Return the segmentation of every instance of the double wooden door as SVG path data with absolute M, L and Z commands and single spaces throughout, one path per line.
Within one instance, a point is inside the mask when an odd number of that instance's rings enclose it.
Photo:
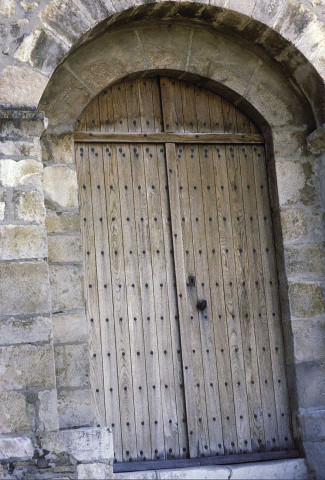
M 288 449 L 292 447 L 272 227 L 263 140 L 252 123 L 230 104 L 221 98 L 185 83 L 164 78 L 132 81 L 113 87 L 90 104 L 81 117 L 76 135 L 76 155 L 79 185 L 85 267 L 87 312 L 90 329 L 91 378 L 98 423 L 112 427 L 116 462 L 125 462 L 196 457 Z

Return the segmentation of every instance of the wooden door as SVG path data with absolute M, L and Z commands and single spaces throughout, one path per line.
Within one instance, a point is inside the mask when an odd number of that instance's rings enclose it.
M 231 454 L 279 451 L 292 448 L 272 226 L 263 140 L 256 127 L 235 107 L 220 97 L 186 83 L 167 78 L 132 80 L 113 87 L 94 100 L 82 113 L 75 136 L 82 222 L 86 285 L 86 299 L 90 331 L 91 371 L 97 420 L 113 429 L 116 462 L 125 462 L 221 456 Z

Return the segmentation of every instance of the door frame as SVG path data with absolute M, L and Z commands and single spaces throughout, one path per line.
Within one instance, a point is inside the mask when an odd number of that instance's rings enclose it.
M 255 134 L 247 133 L 241 134 L 231 133 L 170 133 L 166 132 L 156 133 L 111 133 L 99 132 L 79 131 L 74 133 L 74 143 L 103 144 L 134 144 L 138 143 L 157 144 L 164 144 L 167 158 L 167 148 L 172 152 L 175 148 L 176 144 L 211 144 L 215 145 L 236 144 L 259 145 L 265 145 L 265 141 L 262 134 Z M 114 473 L 123 472 L 177 468 L 183 468 L 199 466 L 232 464 L 276 460 L 282 459 L 295 458 L 299 457 L 299 453 L 296 449 L 287 450 L 227 455 L 210 457 L 168 460 L 156 460 L 133 462 L 132 463 L 126 462 L 114 463 Z

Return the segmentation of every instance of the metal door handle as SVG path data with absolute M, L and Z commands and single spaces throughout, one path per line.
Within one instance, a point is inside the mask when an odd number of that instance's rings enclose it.
M 207 306 L 207 301 L 205 300 L 199 300 L 196 305 L 197 308 L 201 311 L 203 311 Z

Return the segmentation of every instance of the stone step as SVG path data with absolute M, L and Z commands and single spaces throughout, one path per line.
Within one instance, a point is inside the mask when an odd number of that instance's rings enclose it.
M 308 472 L 304 458 L 297 458 L 295 459 L 275 460 L 271 461 L 230 465 L 205 466 L 175 469 L 150 470 L 144 471 L 117 473 L 114 474 L 114 479 L 119 480 L 161 480 L 165 479 L 182 480 L 305 480 L 315 478 Z

